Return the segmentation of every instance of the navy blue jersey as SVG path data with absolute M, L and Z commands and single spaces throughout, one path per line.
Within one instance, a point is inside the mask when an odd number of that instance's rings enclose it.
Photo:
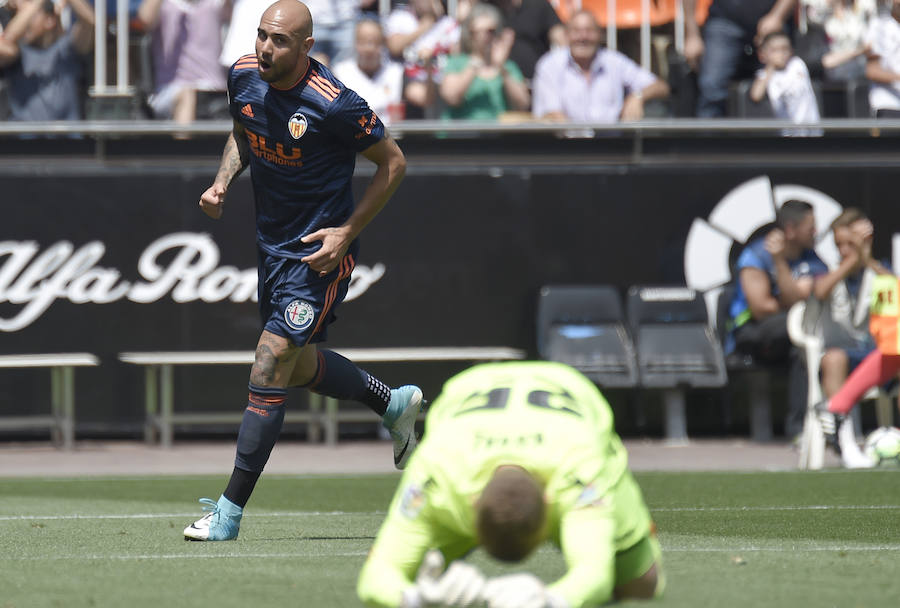
M 303 244 L 300 238 L 321 228 L 338 226 L 347 220 L 354 208 L 351 185 L 357 154 L 384 138 L 384 126 L 365 101 L 335 78 L 325 66 L 310 57 L 308 70 L 292 88 L 281 90 L 260 79 L 255 55 L 245 55 L 232 66 L 228 80 L 229 108 L 234 119 L 244 128 L 251 152 L 250 167 L 256 206 L 257 240 L 260 248 L 271 255 L 292 258 L 301 258 L 317 250 L 322 243 Z

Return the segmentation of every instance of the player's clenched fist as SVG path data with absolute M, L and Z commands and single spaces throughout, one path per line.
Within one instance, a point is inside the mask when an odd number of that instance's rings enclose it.
M 202 211 L 210 217 L 214 219 L 218 219 L 222 216 L 224 208 L 224 203 L 226 192 L 226 188 L 220 184 L 214 184 L 204 192 L 200 198 L 199 205 Z

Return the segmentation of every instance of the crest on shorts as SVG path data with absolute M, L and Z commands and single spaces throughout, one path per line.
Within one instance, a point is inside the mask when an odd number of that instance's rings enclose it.
M 301 112 L 295 112 L 288 121 L 288 128 L 291 135 L 294 139 L 300 139 L 306 131 L 308 127 L 308 123 L 306 118 Z
M 310 327 L 315 317 L 315 313 L 313 307 L 307 302 L 300 300 L 293 300 L 285 309 L 284 316 L 285 320 L 290 327 L 296 330 L 304 330 Z

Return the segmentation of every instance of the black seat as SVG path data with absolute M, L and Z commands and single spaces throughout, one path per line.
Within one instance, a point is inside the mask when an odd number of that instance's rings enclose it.
M 685 287 L 634 286 L 629 289 L 627 299 L 627 315 L 635 339 L 641 385 L 645 387 L 664 388 L 681 386 L 700 387 L 722 387 L 727 379 L 721 345 L 709 322 L 705 303 L 698 291 Z
M 666 410 L 666 436 L 671 441 L 687 441 L 684 388 L 719 387 L 726 385 L 727 377 L 721 344 L 709 323 L 705 302 L 697 291 L 684 286 L 632 286 L 627 293 L 627 316 L 636 346 L 640 385 L 645 388 L 665 389 L 664 397 Z
M 574 286 L 570 285 L 549 285 L 540 288 L 537 317 L 537 343 L 539 356 L 543 359 L 562 362 L 576 368 L 597 384 L 604 387 L 625 388 L 636 386 L 638 376 L 633 344 L 626 328 L 619 293 L 615 287 L 607 285 Z

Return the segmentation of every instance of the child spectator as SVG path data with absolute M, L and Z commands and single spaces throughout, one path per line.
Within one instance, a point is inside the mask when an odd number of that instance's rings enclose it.
M 777 118 L 787 119 L 796 124 L 806 124 L 819 122 L 820 117 L 817 101 L 806 65 L 799 57 L 794 56 L 790 39 L 786 33 L 777 30 L 765 36 L 759 48 L 759 58 L 764 67 L 758 71 L 750 90 L 750 96 L 753 101 L 758 103 L 767 97 Z M 794 129 L 782 131 L 786 135 L 810 135 L 821 134 L 820 131 Z

